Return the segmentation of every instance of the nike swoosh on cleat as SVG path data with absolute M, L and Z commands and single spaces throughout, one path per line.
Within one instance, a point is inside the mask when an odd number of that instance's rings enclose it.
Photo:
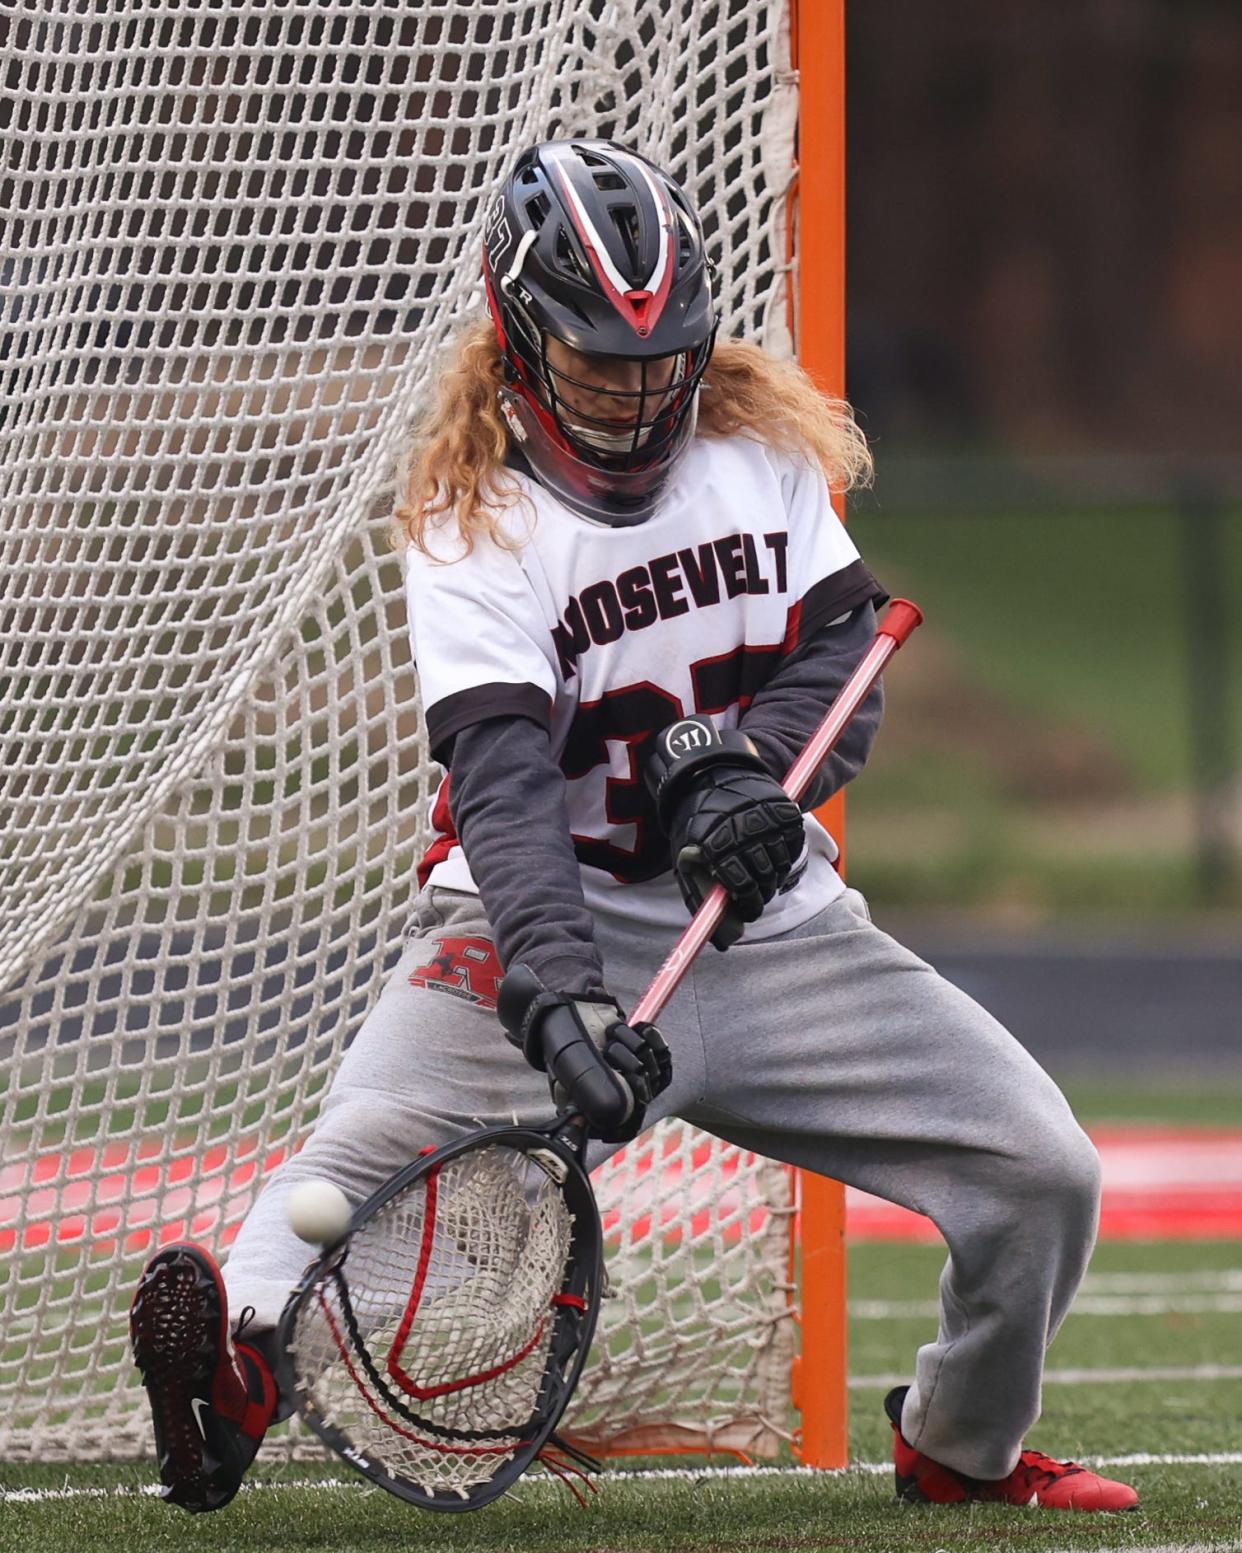
M 1037 1491 L 1032 1493 L 1031 1497 L 1026 1503 L 1027 1507 L 1038 1506 L 1040 1503 L 1038 1492 Z
M 206 1437 L 199 1410 L 209 1407 L 209 1402 L 200 1398 L 191 1398 L 190 1404 L 197 1427 L 205 1443 Z

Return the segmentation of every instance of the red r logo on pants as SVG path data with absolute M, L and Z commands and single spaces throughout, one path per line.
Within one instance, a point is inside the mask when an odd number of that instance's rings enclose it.
M 412 986 L 446 993 L 490 1010 L 496 1010 L 499 984 L 503 974 L 493 943 L 484 937 L 440 937 L 433 940 L 441 950 L 432 961 L 414 970 L 408 978 Z

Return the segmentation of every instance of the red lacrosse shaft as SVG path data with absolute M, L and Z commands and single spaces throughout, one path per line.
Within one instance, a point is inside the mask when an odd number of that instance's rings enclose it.
M 818 769 L 866 697 L 891 656 L 923 621 L 922 611 L 909 600 L 893 599 L 877 632 L 877 636 L 787 774 L 782 785 L 787 795 L 796 802 L 802 797 Z M 630 1023 L 656 1020 L 702 947 L 710 939 L 725 912 L 729 897 L 723 885 L 713 885 L 630 1017 Z

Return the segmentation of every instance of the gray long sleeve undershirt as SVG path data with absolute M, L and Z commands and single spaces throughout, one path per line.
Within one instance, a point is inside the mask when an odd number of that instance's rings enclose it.
M 525 716 L 491 718 L 462 729 L 453 741 L 449 808 L 495 937 L 502 965 L 527 964 L 552 989 L 571 994 L 603 989 L 603 972 L 570 833 L 564 776 L 552 758 L 548 731 Z M 826 626 L 785 659 L 740 720 L 773 775 L 781 779 L 876 634 L 875 610 L 868 603 L 839 624 Z M 877 732 L 884 704 L 879 683 L 849 725 L 802 805 L 805 810 L 822 802 L 862 770 Z
M 501 965 L 527 964 L 551 990 L 573 994 L 604 989 L 603 972 L 571 837 L 564 775 L 552 758 L 548 731 L 527 717 L 496 717 L 468 726 L 455 736 L 451 757 L 450 811 L 494 935 Z
M 785 659 L 740 719 L 740 728 L 752 738 L 767 768 L 781 781 L 874 639 L 877 625 L 875 609 L 869 602 L 851 613 L 843 623 L 827 625 Z M 804 811 L 819 806 L 858 775 L 868 758 L 882 719 L 884 703 L 882 681 L 877 680 L 800 802 Z

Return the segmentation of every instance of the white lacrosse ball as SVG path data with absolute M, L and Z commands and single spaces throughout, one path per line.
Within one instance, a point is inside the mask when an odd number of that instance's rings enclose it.
M 349 1226 L 352 1211 L 347 1198 L 338 1186 L 328 1181 L 311 1179 L 296 1184 L 289 1193 L 286 1202 L 286 1213 L 291 1228 L 303 1241 L 320 1246 L 331 1245 L 344 1236 Z

